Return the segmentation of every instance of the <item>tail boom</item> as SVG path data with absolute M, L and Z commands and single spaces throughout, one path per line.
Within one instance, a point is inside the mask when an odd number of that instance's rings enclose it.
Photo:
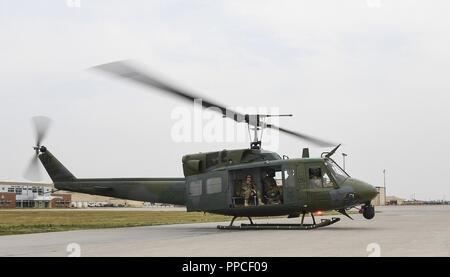
M 96 179 L 76 179 L 75 181 L 61 182 L 55 182 L 55 188 L 63 190 L 118 198 L 157 203 L 162 203 L 180 205 L 185 205 L 185 182 L 184 178 L 126 178 L 115 179 L 117 178 L 107 179 L 100 178 Z
M 44 147 L 41 147 L 39 158 L 53 182 L 56 189 L 75 192 L 126 199 L 149 202 L 163 203 L 179 205 L 185 205 L 186 199 L 186 187 L 184 178 L 105 178 L 83 179 L 76 178 L 71 172 Z

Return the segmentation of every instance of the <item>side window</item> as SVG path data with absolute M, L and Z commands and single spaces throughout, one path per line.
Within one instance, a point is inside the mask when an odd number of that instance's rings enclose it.
M 312 167 L 310 168 L 309 169 L 309 184 L 310 188 L 314 189 L 318 188 L 322 188 L 322 171 L 321 167 Z
M 209 194 L 219 193 L 222 192 L 222 178 L 220 177 L 215 177 L 207 179 L 206 184 L 206 193 Z
M 194 180 L 196 181 L 191 181 L 189 184 L 189 195 L 192 196 L 200 196 L 202 193 L 202 181 L 200 180 Z

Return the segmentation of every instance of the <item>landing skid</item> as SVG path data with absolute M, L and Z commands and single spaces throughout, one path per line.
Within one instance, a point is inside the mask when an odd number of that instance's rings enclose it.
M 330 219 L 323 219 L 317 224 L 314 217 L 312 214 L 313 224 L 303 224 L 304 216 L 303 214 L 302 219 L 302 223 L 298 224 L 286 224 L 268 223 L 264 224 L 254 223 L 249 216 L 250 224 L 243 223 L 234 227 L 233 223 L 237 217 L 233 217 L 233 218 L 229 225 L 226 226 L 220 225 L 217 226 L 218 229 L 227 230 L 308 230 L 328 226 L 337 222 L 340 221 L 340 218 L 333 217 Z

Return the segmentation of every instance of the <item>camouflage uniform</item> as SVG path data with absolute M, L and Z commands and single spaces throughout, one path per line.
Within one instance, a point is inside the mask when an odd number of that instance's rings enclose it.
M 267 176 L 263 179 L 265 190 L 265 194 L 266 204 L 280 204 L 281 200 L 281 195 L 280 190 L 277 185 L 277 183 L 273 177 Z
M 266 194 L 267 204 L 280 204 L 281 202 L 281 194 L 279 189 L 276 185 L 272 185 L 266 190 Z
M 251 205 L 255 205 L 254 198 L 257 194 L 256 190 L 256 186 L 254 182 L 253 181 L 249 183 L 245 181 L 244 181 L 241 187 L 241 196 L 245 198 L 244 199 L 245 206 Z

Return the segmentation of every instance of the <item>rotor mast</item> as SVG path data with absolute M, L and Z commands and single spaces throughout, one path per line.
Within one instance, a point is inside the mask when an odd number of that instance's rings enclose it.
M 267 124 L 266 119 L 270 117 L 292 117 L 292 114 L 245 114 L 245 123 L 247 123 L 248 131 L 249 132 L 250 146 L 251 149 L 261 149 L 263 133 L 265 128 L 270 128 L 272 124 Z

